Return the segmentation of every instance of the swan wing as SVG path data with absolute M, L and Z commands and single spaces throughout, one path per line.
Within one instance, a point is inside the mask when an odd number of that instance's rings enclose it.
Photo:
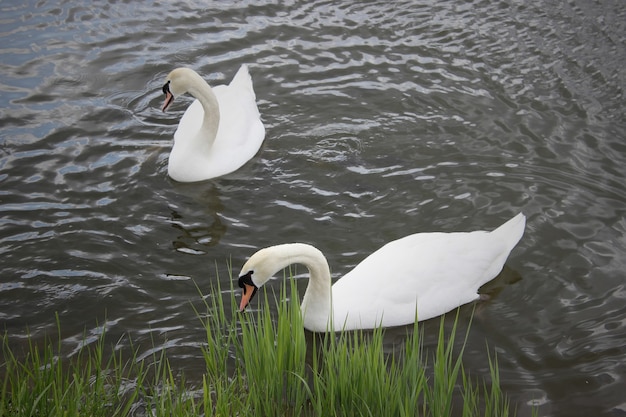
M 389 243 L 370 255 L 347 274 L 333 285 L 334 327 L 339 328 L 371 328 L 379 326 L 397 326 L 414 322 L 416 311 L 418 320 L 424 320 L 441 315 L 459 306 L 477 299 L 479 287 L 495 277 L 501 270 L 510 252 L 520 239 L 524 228 L 523 215 L 519 215 L 493 232 L 478 231 L 466 233 L 417 233 Z
M 213 89 L 218 101 L 220 109 L 220 122 L 216 139 L 211 150 L 211 163 L 222 169 L 224 174 L 235 171 L 256 155 L 262 144 L 265 137 L 265 130 L 256 103 L 256 98 L 247 66 L 243 65 L 238 72 L 231 83 L 227 86 L 219 86 Z

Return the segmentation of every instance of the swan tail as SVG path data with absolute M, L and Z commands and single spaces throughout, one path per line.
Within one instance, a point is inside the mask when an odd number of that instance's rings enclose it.
M 515 247 L 522 237 L 524 233 L 526 221 L 526 217 L 523 213 L 519 213 L 514 217 L 503 224 L 493 231 L 491 233 L 507 243 L 509 252 Z
M 493 238 L 492 243 L 493 250 L 492 254 L 494 257 L 490 260 L 489 265 L 476 283 L 478 288 L 496 277 L 502 270 L 507 259 L 511 252 L 523 236 L 525 227 L 526 219 L 522 212 L 506 222 L 488 234 Z
M 247 64 L 242 64 L 240 68 L 232 80 L 229 86 L 235 86 L 247 89 L 253 96 L 256 100 L 256 96 L 254 92 L 251 76 L 250 76 Z

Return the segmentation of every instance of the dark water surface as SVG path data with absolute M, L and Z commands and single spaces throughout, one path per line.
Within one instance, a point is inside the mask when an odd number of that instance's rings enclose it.
M 521 210 L 529 217 L 526 235 L 510 258 L 505 272 L 486 289 L 491 298 L 477 305 L 464 362 L 475 376 L 488 376 L 486 343 L 498 356 L 503 386 L 524 417 L 535 404 L 541 416 L 626 416 L 626 133 L 624 88 L 626 84 L 626 1 L 592 1 L 282 2 L 281 6 L 262 2 L 64 2 L 44 1 L 0 2 L 0 257 L 0 325 L 15 341 L 55 332 L 57 312 L 68 354 L 79 346 L 85 332 L 90 341 L 106 327 L 112 340 L 130 336 L 144 353 L 165 348 L 173 363 L 193 381 L 201 381 L 203 329 L 190 304 L 199 298 L 194 280 L 206 294 L 218 277 L 228 289 L 230 259 L 236 274 L 247 257 L 262 246 L 292 241 L 311 242 L 326 254 L 336 279 L 385 242 L 415 231 L 491 229 Z M 268 138 L 258 156 L 233 175 L 197 184 L 175 184 L 165 172 L 175 126 L 189 101 L 180 98 L 166 115 L 160 111 L 162 81 L 169 70 L 182 65 L 193 67 L 213 84 L 228 82 L 242 63 L 249 63 Z M 390 344 L 404 332 L 390 330 Z M 472 311 L 470 306 L 461 311 L 465 321 Z

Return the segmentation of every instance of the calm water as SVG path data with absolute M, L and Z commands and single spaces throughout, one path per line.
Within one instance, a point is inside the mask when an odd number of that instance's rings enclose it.
M 175 366 L 199 382 L 203 329 L 190 304 L 199 299 L 194 280 L 206 294 L 217 277 L 227 286 L 230 259 L 237 274 L 245 259 L 259 247 L 290 241 L 310 242 L 326 253 L 336 279 L 386 241 L 417 231 L 491 229 L 521 210 L 529 217 L 526 235 L 510 258 L 505 272 L 486 289 L 492 298 L 478 305 L 464 360 L 474 376 L 488 375 L 485 344 L 497 353 L 504 387 L 524 417 L 535 404 L 542 416 L 626 416 L 626 191 L 626 133 L 624 88 L 626 84 L 626 2 L 590 1 L 285 2 L 279 6 L 258 2 L 56 2 L 0 2 L 0 255 L 0 326 L 17 342 L 30 333 L 36 340 L 55 330 L 55 313 L 59 315 L 68 355 L 78 347 L 85 331 L 90 341 L 106 327 L 111 340 L 130 337 L 145 353 L 166 348 Z M 214 84 L 228 82 L 242 63 L 249 63 L 268 135 L 258 156 L 234 175 L 197 184 L 178 184 L 167 178 L 166 167 L 174 129 L 189 100 L 179 99 L 167 114 L 160 112 L 162 81 L 169 70 L 182 65 L 193 67 Z M 390 344 L 403 333 L 389 331 Z

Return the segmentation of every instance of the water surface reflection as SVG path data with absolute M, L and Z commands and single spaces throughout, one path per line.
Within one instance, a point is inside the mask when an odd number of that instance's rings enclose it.
M 0 323 L 14 339 L 56 332 L 54 314 L 58 312 L 69 355 L 86 333 L 91 339 L 105 328 L 113 341 L 128 335 L 146 351 L 166 348 L 175 366 L 200 380 L 202 327 L 189 303 L 198 301 L 196 282 L 205 293 L 217 279 L 229 289 L 229 261 L 236 271 L 258 247 L 297 240 L 314 244 L 326 254 L 336 279 L 385 242 L 414 231 L 490 229 L 522 209 L 529 218 L 526 235 L 508 262 L 508 269 L 486 290 L 491 298 L 477 305 L 466 353 L 466 366 L 478 375 L 487 374 L 485 344 L 497 352 L 504 388 L 521 407 L 519 415 L 528 415 L 530 404 L 539 404 L 540 415 L 625 415 L 624 260 L 626 251 L 624 81 L 626 8 L 619 1 L 519 2 L 422 2 L 366 3 L 288 2 L 279 6 L 263 2 L 159 2 L 59 4 L 45 1 L 0 5 L 0 54 L 0 253 L 3 259 L 0 286 Z M 166 166 L 174 128 L 187 103 L 181 100 L 166 115 L 160 111 L 162 79 L 176 65 L 192 66 L 214 84 L 228 81 L 242 62 L 249 63 L 268 137 L 259 155 L 234 175 L 200 184 L 179 184 L 167 179 Z M 392 345 L 404 329 L 394 329 L 387 335 Z M 438 324 L 425 323 L 427 336 Z M 460 311 L 467 321 L 472 307 Z

